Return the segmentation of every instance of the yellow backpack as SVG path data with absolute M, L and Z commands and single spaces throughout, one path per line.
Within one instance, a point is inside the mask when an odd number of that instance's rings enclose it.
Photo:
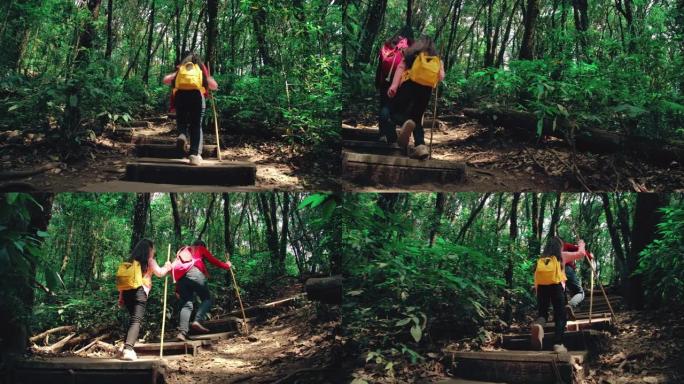
M 175 90 L 201 90 L 204 94 L 203 79 L 203 75 L 202 71 L 198 65 L 193 63 L 189 63 L 180 66 L 177 73 L 175 81 Z
M 122 291 L 136 289 L 143 285 L 143 282 L 149 282 L 143 276 L 140 263 L 136 260 L 132 262 L 124 262 L 119 265 L 116 275 L 116 285 L 118 290 Z
M 554 256 L 543 256 L 538 259 L 534 277 L 535 285 L 552 285 L 561 283 L 567 279 L 563 270 L 561 262 Z
M 415 59 L 409 72 L 408 79 L 418 84 L 435 88 L 439 82 L 439 78 L 441 67 L 441 59 L 437 56 L 428 56 L 425 52 L 421 52 Z

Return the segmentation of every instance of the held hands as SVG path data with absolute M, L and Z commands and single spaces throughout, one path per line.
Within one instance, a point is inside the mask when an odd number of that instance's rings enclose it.
M 397 89 L 397 87 L 393 86 L 391 86 L 388 90 L 387 94 L 388 96 L 388 97 L 392 98 L 396 95 Z
M 165 269 L 170 270 L 172 266 L 172 263 L 171 265 L 170 261 L 167 260 L 164 266 Z

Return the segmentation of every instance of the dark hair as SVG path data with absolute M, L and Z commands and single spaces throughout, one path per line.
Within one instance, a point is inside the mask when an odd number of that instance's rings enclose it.
M 195 246 L 202 246 L 206 248 L 206 243 L 200 239 L 198 239 L 194 241 L 192 245 Z
M 182 65 L 186 64 L 190 62 L 197 64 L 201 66 L 203 65 L 203 63 L 200 57 L 195 52 L 191 51 L 184 51 L 181 57 L 183 57 L 183 58 L 180 63 Z
M 419 53 L 424 52 L 431 56 L 435 56 L 439 55 L 436 49 L 433 39 L 424 35 L 417 39 L 404 51 L 404 55 L 407 67 L 408 69 L 412 66 L 415 59 Z
M 542 253 L 542 256 L 556 256 L 559 261 L 561 260 L 562 256 L 561 254 L 564 242 L 560 237 L 554 236 L 548 240 L 546 244 Z
M 408 44 L 411 45 L 412 43 L 413 34 L 410 26 L 404 26 L 392 36 L 383 43 L 392 47 L 396 47 L 396 46 L 401 40 L 405 38 L 408 40 Z
M 154 245 L 152 241 L 148 239 L 142 239 L 135 245 L 131 252 L 130 261 L 136 260 L 140 263 L 143 274 L 147 273 L 148 265 L 149 253 L 150 249 L 154 249 Z

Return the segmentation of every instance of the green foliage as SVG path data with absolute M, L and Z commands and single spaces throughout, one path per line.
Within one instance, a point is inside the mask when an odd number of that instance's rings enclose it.
M 679 205 L 663 208 L 664 217 L 658 225 L 658 237 L 640 254 L 639 265 L 636 273 L 641 275 L 644 280 L 645 293 L 651 303 L 656 306 L 665 303 L 682 303 L 684 299 L 684 260 L 681 256 L 684 252 L 684 206 Z

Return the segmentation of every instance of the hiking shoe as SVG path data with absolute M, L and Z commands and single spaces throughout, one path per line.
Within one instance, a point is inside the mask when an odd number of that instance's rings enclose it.
M 400 133 L 397 140 L 398 144 L 402 147 L 407 147 L 410 138 L 414 129 L 415 129 L 416 125 L 413 120 L 409 119 L 402 125 Z
M 566 347 L 562 344 L 555 344 L 553 347 L 554 352 L 557 353 L 567 353 L 568 351 Z
M 191 324 L 191 329 L 196 332 L 201 333 L 206 333 L 210 332 L 210 330 L 200 324 L 200 323 L 196 321 Z
M 412 154 L 412 157 L 416 159 L 423 160 L 424 160 L 428 157 L 429 153 L 428 149 L 426 145 L 421 144 L 416 147 L 415 148 Z
M 182 341 L 186 341 L 187 339 L 186 340 L 186 335 L 182 332 L 178 332 L 177 336 L 176 337 L 177 340 Z
M 187 148 L 188 142 L 186 135 L 181 133 L 177 138 L 176 141 L 176 145 L 178 149 L 182 152 L 187 152 Z
M 125 348 L 121 356 L 121 359 L 127 361 L 135 361 L 137 360 L 137 356 L 136 352 L 132 349 L 128 348 Z
M 202 157 L 199 155 L 190 155 L 189 158 L 190 165 L 197 166 L 201 165 L 202 161 Z
M 568 320 L 576 320 L 576 317 L 573 309 L 571 305 L 567 304 L 569 305 L 566 305 L 566 316 Z
M 531 345 L 533 350 L 542 350 L 543 343 L 544 331 L 542 324 L 534 323 L 531 328 Z
M 388 144 L 388 140 L 386 136 L 384 135 L 383 135 L 379 137 L 379 142 L 384 144 Z

